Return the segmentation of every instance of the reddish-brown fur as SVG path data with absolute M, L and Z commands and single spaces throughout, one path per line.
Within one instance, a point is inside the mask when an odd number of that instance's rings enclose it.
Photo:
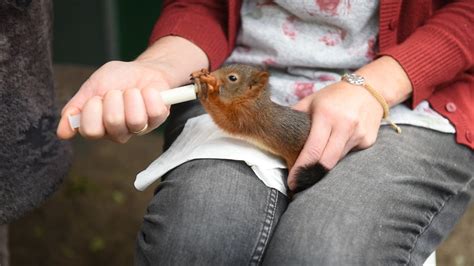
M 199 88 L 199 99 L 216 124 L 225 131 L 233 135 L 240 137 L 284 158 L 289 168 L 293 166 L 307 138 L 310 128 L 310 120 L 308 115 L 274 103 L 270 99 L 270 94 L 267 89 L 269 76 L 268 72 L 247 65 L 229 65 L 211 73 L 204 69 L 193 73 L 192 77 Z M 230 80 L 230 74 L 239 77 L 235 83 Z

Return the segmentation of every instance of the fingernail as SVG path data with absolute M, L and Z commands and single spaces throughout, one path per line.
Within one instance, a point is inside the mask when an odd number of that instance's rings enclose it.
M 80 127 L 80 123 L 81 115 L 79 114 L 75 115 L 69 115 L 67 116 L 69 124 L 72 130 L 74 130 Z

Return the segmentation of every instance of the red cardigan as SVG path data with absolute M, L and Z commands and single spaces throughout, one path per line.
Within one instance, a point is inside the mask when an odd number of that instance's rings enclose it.
M 423 100 L 427 100 L 435 110 L 450 120 L 456 129 L 456 141 L 474 149 L 474 0 L 447 1 L 439 0 L 380 0 L 379 39 L 380 55 L 388 55 L 398 61 L 408 75 L 413 86 L 413 95 L 410 103 L 413 108 Z M 241 0 L 166 0 L 161 15 L 155 26 L 150 39 L 151 43 L 164 36 L 175 35 L 188 39 L 203 49 L 209 58 L 211 69 L 217 69 L 233 50 L 240 23 L 240 12 Z

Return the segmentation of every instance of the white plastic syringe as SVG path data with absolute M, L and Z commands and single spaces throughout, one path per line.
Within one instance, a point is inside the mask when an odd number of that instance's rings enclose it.
M 188 101 L 193 100 L 197 98 L 197 87 L 193 84 L 187 85 L 164 91 L 160 92 L 163 101 L 166 105 L 170 105 Z M 71 128 L 75 129 L 80 127 L 81 114 L 72 115 L 68 116 L 69 123 Z

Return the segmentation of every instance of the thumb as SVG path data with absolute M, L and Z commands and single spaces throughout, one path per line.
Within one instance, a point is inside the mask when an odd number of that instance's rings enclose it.
M 56 133 L 58 138 L 66 140 L 72 138 L 76 134 L 77 130 L 72 128 L 69 122 L 68 117 L 72 115 L 76 115 L 81 113 L 82 108 L 88 99 L 92 97 L 91 93 L 85 92 L 82 86 L 81 88 L 69 101 L 64 107 L 61 112 L 61 116 Z
M 64 140 L 72 138 L 76 133 L 78 129 L 73 129 L 70 124 L 69 121 L 68 117 L 72 115 L 75 115 L 80 113 L 80 109 L 76 107 L 71 106 L 66 108 L 65 108 L 62 113 L 58 126 L 57 131 L 57 135 L 60 139 L 64 139 Z

